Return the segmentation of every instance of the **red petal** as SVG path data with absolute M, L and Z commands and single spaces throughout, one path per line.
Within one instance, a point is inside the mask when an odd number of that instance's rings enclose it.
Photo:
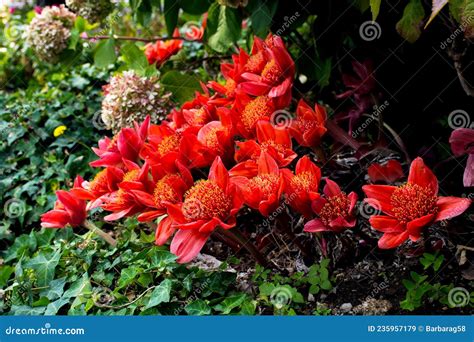
M 471 204 L 471 200 L 467 198 L 449 197 L 439 197 L 437 201 L 437 205 L 439 210 L 436 217 L 435 216 L 435 221 L 446 220 L 457 216 L 461 214 L 468 209 Z
M 412 240 L 415 241 L 420 238 L 422 228 L 423 228 L 433 222 L 434 216 L 434 214 L 429 214 L 411 221 L 407 223 L 407 230 Z
M 330 231 L 330 229 L 323 224 L 321 220 L 317 219 L 315 219 L 306 223 L 304 227 L 304 231 L 312 233 L 317 232 Z
M 404 232 L 400 233 L 386 233 L 382 236 L 378 242 L 378 247 L 381 249 L 390 249 L 398 247 L 400 245 L 407 240 L 409 236 L 408 232 Z
M 262 152 L 260 156 L 258 162 L 258 173 L 261 174 L 277 174 L 279 173 L 279 169 L 278 165 L 274 159 L 266 152 Z
M 175 231 L 175 228 L 172 227 L 172 221 L 169 217 L 165 217 L 165 218 L 161 220 L 157 226 L 156 232 L 155 235 L 155 244 L 158 245 L 163 245 Z
M 463 185 L 466 187 L 473 187 L 474 185 L 474 154 L 470 154 L 467 161 L 463 177 Z
M 328 197 L 331 197 L 339 195 L 341 192 L 341 190 L 337 183 L 333 181 L 328 178 L 326 178 L 325 181 L 326 181 L 326 185 L 325 185 L 323 190 L 324 194 Z
M 390 200 L 393 192 L 398 188 L 394 186 L 382 185 L 366 185 L 361 188 L 367 196 L 366 202 L 373 206 L 373 207 L 386 213 L 390 215 L 392 212 L 392 206 Z
M 199 253 L 206 242 L 210 235 L 211 234 L 203 234 L 199 232 L 191 230 L 179 230 L 175 235 L 172 241 L 170 248 L 171 252 L 178 256 L 178 263 L 186 263 L 192 260 Z
M 422 158 L 418 157 L 412 162 L 409 173 L 408 182 L 414 184 L 416 184 L 423 187 L 427 187 L 431 189 L 435 195 L 438 193 L 438 181 L 436 177 L 433 173 L 424 163 Z
M 210 169 L 208 179 L 215 181 L 221 189 L 226 190 L 229 182 L 229 174 L 227 170 L 223 164 L 221 159 L 220 157 L 216 157 Z
M 379 231 L 386 233 L 400 233 L 404 231 L 405 231 L 405 226 L 401 224 L 398 220 L 394 218 L 389 216 L 374 215 L 370 217 L 369 221 L 372 227 L 373 228 Z

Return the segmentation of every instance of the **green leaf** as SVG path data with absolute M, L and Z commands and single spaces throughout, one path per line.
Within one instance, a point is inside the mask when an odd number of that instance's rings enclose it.
M 171 264 L 175 263 L 177 256 L 168 251 L 164 250 L 161 250 L 156 247 L 153 247 L 148 254 L 149 255 L 151 259 L 150 268 L 155 268 L 162 269 Z
M 323 281 L 320 286 L 323 290 L 330 290 L 332 289 L 332 285 L 330 281 L 326 279 L 326 280 Z
M 196 77 L 178 72 L 179 71 L 169 71 L 163 75 L 161 79 L 161 83 L 165 90 L 171 92 L 174 99 L 180 103 L 183 103 L 193 98 L 196 91 L 199 91 L 201 88 L 199 81 Z
M 14 272 L 14 267 L 7 265 L 2 265 L 0 268 L 0 288 L 6 286 L 8 281 L 10 277 Z
M 137 275 L 141 273 L 142 269 L 134 265 L 124 269 L 122 269 L 120 277 L 118 281 L 117 287 L 117 291 L 118 290 L 129 285 L 134 281 L 137 276 Z
M 204 13 L 208 11 L 208 9 L 212 2 L 212 0 L 180 0 L 180 5 L 184 12 L 195 15 L 199 15 Z
M 415 289 L 416 286 L 415 283 L 409 280 L 405 279 L 403 279 L 402 282 L 406 289 L 411 290 Z
M 155 288 L 152 293 L 150 299 L 145 308 L 145 310 L 156 306 L 164 302 L 167 303 L 171 300 L 170 299 L 171 287 L 172 283 L 170 279 L 164 279 L 160 284 L 160 285 Z
M 66 283 L 66 277 L 65 277 L 53 280 L 49 283 L 49 287 L 41 292 L 41 295 L 46 297 L 50 300 L 54 300 L 61 297 L 64 291 L 64 287 Z
M 59 310 L 65 305 L 69 303 L 69 298 L 61 298 L 57 300 L 48 304 L 48 305 L 45 312 L 44 311 L 44 315 L 56 315 Z
M 438 271 L 442 264 L 444 260 L 444 255 L 439 255 L 441 256 L 437 257 L 433 265 L 433 267 L 434 271 Z
M 204 300 L 198 299 L 186 305 L 185 310 L 188 315 L 208 315 L 212 312 L 210 307 Z
M 315 294 L 319 293 L 320 289 L 318 285 L 311 285 L 309 289 L 309 293 L 314 294 Z
M 73 298 L 77 297 L 81 295 L 85 296 L 91 294 L 92 292 L 92 288 L 90 282 L 89 277 L 87 273 L 84 273 L 81 278 L 80 278 L 73 283 L 71 285 L 67 291 L 63 294 L 62 298 L 64 299 Z
M 47 307 L 32 307 L 25 305 L 18 306 L 14 304 L 11 308 L 11 313 L 13 313 L 16 315 L 32 315 L 36 316 L 41 315 L 45 312 L 46 308 Z
M 219 304 L 213 307 L 217 311 L 223 312 L 221 313 L 227 315 L 228 314 L 235 308 L 241 305 L 246 298 L 248 296 L 245 293 L 241 294 L 235 295 L 228 297 Z
M 254 1 L 249 2 L 247 8 L 250 13 L 250 16 L 252 28 L 255 34 L 260 37 L 263 38 L 267 36 L 271 26 L 273 17 L 275 13 L 278 3 L 274 1 L 254 0 Z
M 241 32 L 242 19 L 240 13 L 237 9 L 219 5 L 218 3 L 215 3 L 209 8 L 206 35 L 208 38 L 208 45 L 217 52 L 224 53 L 240 38 Z
M 48 286 L 54 277 L 54 273 L 60 259 L 61 251 L 57 250 L 56 252 L 47 254 L 46 253 L 42 253 L 31 259 L 24 264 L 24 268 L 29 268 L 34 270 L 37 278 L 37 283 L 40 287 L 44 286 Z
M 115 51 L 115 41 L 112 37 L 111 39 L 103 40 L 99 42 L 95 50 L 94 55 L 94 62 L 97 67 L 102 68 L 108 67 L 111 64 L 115 63 L 117 57 Z
M 180 6 L 180 1 L 172 0 L 164 0 L 164 14 L 167 31 L 169 36 L 172 36 L 175 28 L 177 26 Z
M 265 296 L 270 296 L 272 292 L 275 288 L 275 285 L 271 283 L 264 283 L 259 286 L 260 295 Z
M 370 0 L 370 6 L 372 14 L 372 20 L 375 22 L 378 16 L 380 11 L 381 1 L 382 0 Z
M 143 51 L 138 48 L 135 43 L 133 42 L 122 45 L 121 50 L 122 57 L 129 69 L 135 70 L 140 75 L 144 75 L 147 68 L 148 68 L 149 64 L 145 55 Z
M 409 4 L 405 8 L 401 20 L 397 23 L 396 28 L 400 35 L 410 43 L 414 43 L 418 39 L 421 34 L 422 21 L 424 20 L 425 12 L 421 0 L 410 0 Z

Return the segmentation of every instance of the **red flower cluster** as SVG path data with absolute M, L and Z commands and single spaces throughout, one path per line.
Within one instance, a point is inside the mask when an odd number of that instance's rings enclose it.
M 236 215 L 244 205 L 268 216 L 276 212 L 283 199 L 295 211 L 309 220 L 304 229 L 308 232 L 340 232 L 356 225 L 355 208 L 357 196 L 353 191 L 346 195 L 334 181 L 326 178 L 323 194 L 319 192 L 322 170 L 307 156 L 300 157 L 293 172 L 288 166 L 298 157 L 293 148 L 292 137 L 299 145 L 316 148 L 325 132 L 326 112 L 322 106 L 316 105 L 314 110 L 302 100 L 298 104 L 295 117 L 287 125 L 279 126 L 272 122 L 273 114 L 289 106 L 294 75 L 294 64 L 280 37 L 270 35 L 265 41 L 256 37 L 250 55 L 242 50 L 232 57 L 233 63 L 221 65 L 226 84 L 212 82 L 192 99 L 170 113 L 167 120 L 158 125 L 150 123 L 149 118 L 131 128 L 123 128 L 115 137 L 100 139 L 98 148 L 93 149 L 99 158 L 90 165 L 102 168 L 90 183 L 78 178 L 70 191 L 58 191 L 58 202 L 53 210 L 42 216 L 43 226 L 50 227 L 78 226 L 85 220 L 87 210 L 98 207 L 110 212 L 104 219 L 110 221 L 135 215 L 140 222 L 159 221 L 156 230 L 156 245 L 164 244 L 172 235 L 171 251 L 177 255 L 179 262 L 188 262 L 197 255 L 211 234 L 217 229 L 227 230 L 236 227 Z M 378 200 L 387 216 L 376 216 L 371 219 L 373 227 L 385 233 L 381 240 L 380 248 L 394 247 L 408 238 L 417 239 L 423 226 L 435 221 L 459 215 L 469 206 L 470 200 L 437 197 L 437 180 L 418 158 L 413 164 L 408 183 L 400 188 L 378 185 L 367 186 L 363 189 L 371 199 Z M 378 167 L 376 174 L 385 175 L 384 167 Z
M 150 43 L 146 45 L 145 50 L 145 54 L 148 60 L 149 64 L 153 65 L 154 63 L 158 68 L 172 56 L 178 53 L 181 49 L 183 45 L 183 39 L 173 39 L 171 40 L 159 40 L 154 43 Z M 176 28 L 173 34 L 173 37 L 180 37 L 178 28 Z

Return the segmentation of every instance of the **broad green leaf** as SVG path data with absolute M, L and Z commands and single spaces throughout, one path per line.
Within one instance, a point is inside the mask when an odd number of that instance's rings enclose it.
M 45 296 L 50 300 L 54 300 L 61 297 L 64 292 L 64 287 L 66 283 L 66 277 L 65 277 L 53 280 L 49 283 L 49 287 L 41 292 L 41 296 Z
M 84 273 L 81 278 L 77 279 L 69 288 L 63 295 L 62 298 L 66 299 L 67 298 L 73 298 L 77 297 L 81 295 L 88 295 L 92 293 L 92 288 L 90 282 L 89 277 L 87 273 Z
M 449 3 L 449 9 L 450 13 L 458 23 L 461 23 L 462 19 L 462 15 L 465 7 L 466 7 L 466 1 L 468 0 L 450 0 Z
M 169 36 L 172 36 L 175 28 L 177 26 L 180 7 L 180 1 L 172 0 L 164 0 L 164 15 L 167 31 Z
M 185 306 L 185 310 L 188 315 L 208 315 L 212 312 L 210 307 L 204 300 L 198 299 L 189 304 Z
M 330 290 L 332 289 L 332 285 L 330 281 L 326 279 L 326 280 L 323 281 L 320 286 L 323 290 Z
M 69 303 L 69 298 L 61 298 L 57 300 L 48 304 L 44 313 L 44 315 L 56 315 L 59 310 L 65 305 Z
M 272 292 L 275 288 L 275 285 L 271 283 L 264 283 L 260 285 L 259 288 L 260 295 L 266 296 L 270 296 Z
M 372 20 L 375 22 L 378 16 L 380 11 L 381 1 L 382 0 L 370 0 L 370 6 L 372 14 Z
M 430 17 L 425 26 L 425 28 L 427 27 L 438 14 L 443 8 L 444 6 L 448 4 L 449 0 L 433 0 L 432 3 L 432 11 Z
M 244 292 L 243 294 L 241 294 L 230 296 L 225 299 L 220 303 L 218 305 L 214 306 L 214 309 L 221 312 L 225 315 L 230 313 L 233 309 L 239 306 L 243 303 L 247 296 Z
M 465 34 L 466 38 L 470 39 L 474 39 L 474 1 L 470 0 L 466 0 L 466 3 L 463 9 L 461 16 L 461 23 L 463 27 Z
M 241 32 L 242 19 L 238 10 L 230 7 L 222 6 L 215 2 L 210 8 L 208 13 L 207 30 L 208 45 L 217 52 L 224 53 L 240 38 Z
M 184 74 L 177 71 L 170 71 L 161 76 L 161 84 L 165 89 L 167 91 L 171 92 L 174 99 L 179 103 L 183 103 L 193 98 L 196 91 L 199 91 L 201 88 L 199 81 L 195 76 Z
M 112 37 L 111 39 L 102 40 L 97 46 L 94 53 L 94 62 L 97 67 L 101 68 L 105 68 L 111 64 L 115 63 L 117 57 L 115 51 L 115 41 Z
M 33 315 L 38 316 L 36 315 L 41 315 L 45 312 L 46 308 L 47 307 L 32 307 L 25 305 L 18 306 L 14 304 L 11 308 L 11 313 L 15 314 L 16 315 Z
M 278 3 L 274 1 L 254 0 L 249 2 L 247 9 L 249 9 L 252 28 L 255 34 L 260 37 L 263 38 L 267 36 L 271 26 L 273 17 L 275 13 Z
M 10 277 L 14 272 L 14 267 L 7 265 L 4 265 L 0 266 L 0 288 L 5 287 Z
M 34 270 L 37 278 L 37 283 L 40 287 L 44 286 L 48 286 L 51 281 L 53 280 L 56 267 L 60 258 L 61 252 L 59 249 L 53 253 L 40 253 L 35 257 L 24 263 L 24 268 L 29 268 Z
M 117 287 L 117 291 L 118 290 L 131 284 L 140 273 L 142 269 L 136 266 L 130 266 L 130 267 L 123 269 L 122 269 L 120 277 L 118 281 Z
M 160 285 L 155 288 L 151 294 L 151 295 L 150 299 L 145 308 L 145 310 L 156 306 L 164 302 L 166 303 L 170 301 L 171 286 L 172 284 L 171 280 L 167 279 L 164 279 L 160 284 Z
M 16 238 L 13 244 L 6 252 L 5 259 L 4 261 L 7 262 L 22 256 L 26 251 L 33 251 L 36 249 L 37 243 L 36 239 L 33 233 L 29 235 L 22 235 Z
M 121 50 L 122 57 L 129 68 L 130 69 L 137 71 L 138 74 L 143 75 L 148 67 L 149 64 L 145 55 L 143 51 L 138 48 L 135 43 L 129 43 L 122 45 Z
M 184 12 L 195 15 L 199 15 L 204 13 L 208 11 L 209 6 L 211 5 L 213 1 L 211 0 L 180 0 L 180 5 Z
M 173 264 L 177 260 L 177 256 L 166 250 L 161 250 L 157 248 L 159 247 L 155 247 L 150 250 L 148 254 L 151 260 L 150 264 L 150 268 L 156 268 L 161 269 L 169 265 L 169 264 Z
M 404 10 L 403 15 L 399 22 L 397 23 L 396 28 L 400 35 L 410 43 L 414 43 L 418 39 L 421 34 L 422 21 L 424 20 L 425 12 L 421 0 L 410 0 Z

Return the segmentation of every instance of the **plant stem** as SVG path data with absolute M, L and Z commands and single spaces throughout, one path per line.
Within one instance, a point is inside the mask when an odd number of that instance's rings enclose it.
M 257 248 L 249 241 L 236 229 L 228 230 L 219 228 L 219 233 L 240 245 L 248 251 L 254 258 L 259 264 L 265 267 L 267 265 L 267 261 Z
M 108 234 L 103 231 L 90 221 L 86 220 L 83 225 L 86 228 L 91 231 L 95 233 L 113 247 L 117 246 L 117 241 Z
M 180 40 L 193 42 L 197 41 L 197 40 L 185 38 L 186 37 L 153 37 L 147 38 L 137 37 L 123 36 L 111 35 L 113 36 L 105 35 L 96 35 L 98 36 L 93 36 L 81 37 L 82 39 L 95 40 L 111 39 L 112 38 L 116 40 L 126 40 L 131 41 L 150 42 L 161 41 L 174 40 Z

